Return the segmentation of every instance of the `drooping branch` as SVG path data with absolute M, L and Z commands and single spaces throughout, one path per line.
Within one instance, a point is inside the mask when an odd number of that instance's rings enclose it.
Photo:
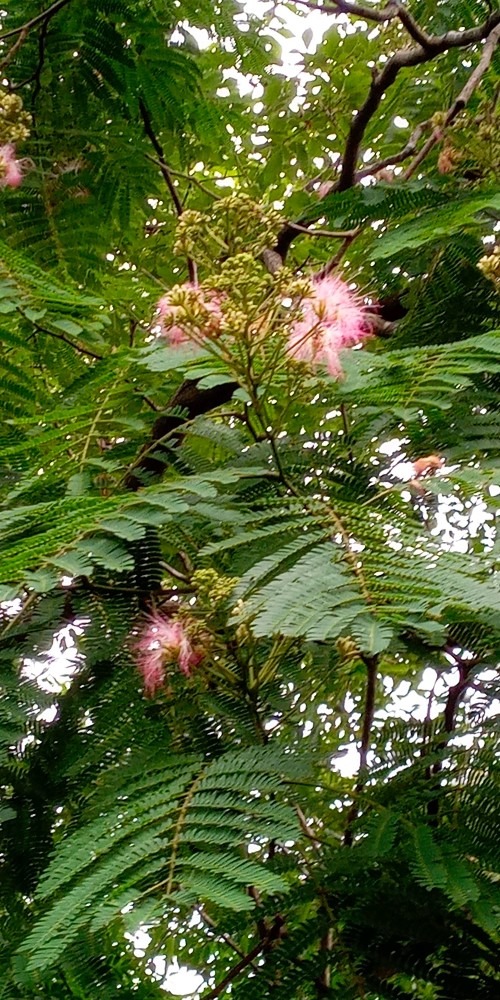
M 3 72 L 15 56 L 17 52 L 22 45 L 28 34 L 28 28 L 23 28 L 15 42 L 9 49 L 4 57 L 0 62 L 0 72 Z
M 36 323 L 35 326 L 35 330 L 45 335 L 63 342 L 69 346 L 78 353 L 98 361 L 103 360 L 104 356 L 93 351 L 74 341 L 65 334 L 52 331 Z M 22 310 L 18 310 L 24 318 L 26 318 Z

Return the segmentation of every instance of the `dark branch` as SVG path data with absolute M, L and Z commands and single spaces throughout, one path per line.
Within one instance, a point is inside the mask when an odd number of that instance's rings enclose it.
M 49 26 L 49 19 L 46 19 L 43 23 L 39 36 L 38 43 L 38 61 L 32 79 L 34 83 L 32 98 L 32 104 L 34 105 L 41 88 L 41 81 L 42 73 L 45 61 L 46 42 Z
M 478 42 L 489 35 L 500 23 L 500 12 L 492 14 L 480 27 L 462 31 L 450 31 L 441 36 L 426 36 L 425 47 L 420 44 L 414 47 L 400 49 L 391 57 L 382 70 L 374 75 L 366 100 L 357 113 L 349 131 L 342 160 L 342 168 L 337 190 L 344 191 L 353 186 L 356 179 L 356 166 L 362 140 L 369 122 L 377 111 L 385 93 L 395 81 L 400 70 L 407 67 L 414 66 L 430 61 L 450 48 L 465 47 Z
M 455 728 L 457 707 L 462 696 L 468 687 L 471 672 L 478 663 L 480 658 L 472 658 L 465 660 L 450 647 L 445 647 L 444 651 L 454 659 L 459 675 L 457 683 L 449 688 L 443 715 L 443 728 L 446 736 L 440 740 L 437 746 L 437 751 L 443 751 L 447 744 L 448 738 L 453 732 Z M 437 823 L 439 811 L 439 799 L 437 795 L 428 802 L 427 811 L 433 825 Z M 438 760 L 435 764 L 427 769 L 426 776 L 430 779 L 436 779 L 442 770 L 442 761 Z
M 481 57 L 466 83 L 449 109 L 442 124 L 434 128 L 429 138 L 410 164 L 403 176 L 404 181 L 409 179 L 435 145 L 444 137 L 444 131 L 455 119 L 466 106 L 474 91 L 478 87 L 492 60 L 497 46 L 500 40 L 500 23 L 490 33 L 485 43 Z
M 216 1000 L 241 973 L 263 951 L 269 950 L 282 937 L 284 922 L 283 918 L 279 915 L 277 915 L 267 933 L 254 947 L 248 954 L 243 957 L 239 963 L 231 969 L 223 980 L 215 987 L 207 993 L 202 994 L 203 1000 Z
M 200 389 L 196 380 L 186 380 L 170 400 L 169 409 L 184 412 L 183 417 L 170 412 L 161 414 L 153 425 L 150 441 L 142 450 L 133 468 L 126 477 L 125 482 L 126 488 L 132 491 L 136 491 L 145 485 L 145 481 L 152 477 L 157 478 L 162 474 L 171 459 L 171 450 L 174 443 L 178 443 L 182 436 L 182 427 L 189 421 L 229 401 L 239 384 L 235 382 L 228 382 L 205 389 Z
M 103 360 L 103 356 L 92 351 L 71 340 L 67 335 L 60 333 L 56 333 L 36 323 L 35 326 L 36 331 L 65 343 L 72 348 L 78 353 L 89 357 L 94 360 Z
M 69 4 L 73 0 L 57 0 L 51 6 L 30 20 L 18 26 L 0 34 L 0 40 L 14 37 L 20 33 L 26 34 L 39 24 L 49 20 L 57 14 L 62 9 Z
M 294 0 L 295 3 L 313 10 L 328 14 L 337 14 L 342 13 L 359 17 L 374 22 L 381 23 L 392 20 L 398 16 L 397 4 L 395 0 L 391 0 L 386 6 L 380 9 L 373 8 L 370 6 L 348 0 L 329 0 L 328 5 L 321 5 L 313 0 Z
M 166 183 L 178 216 L 182 215 L 182 204 L 178 193 L 172 180 L 169 168 L 166 162 L 163 149 L 153 129 L 150 115 L 148 109 L 141 98 L 138 105 L 146 134 L 155 150 L 158 158 L 158 162 Z
M 358 815 L 358 806 L 357 797 L 364 787 L 366 780 L 368 754 L 370 746 L 371 732 L 374 717 L 378 656 L 361 655 L 361 658 L 365 664 L 367 671 L 363 717 L 359 756 L 359 768 L 358 779 L 355 790 L 355 799 L 348 813 L 344 842 L 344 846 L 352 846 L 353 840 L 353 834 L 352 827 Z
M 203 908 L 200 912 L 205 923 L 215 932 L 214 936 L 218 937 L 222 940 L 238 954 L 242 959 L 247 957 L 234 939 L 229 935 L 219 930 L 217 924 Z M 258 971 L 258 966 L 252 962 L 252 966 L 257 973 Z
M 150 114 L 143 100 L 139 99 L 139 109 L 145 132 L 153 147 L 157 155 L 158 163 L 174 205 L 178 217 L 182 216 L 183 208 L 182 203 L 177 190 L 173 181 L 169 166 L 166 161 L 162 145 L 159 140 L 154 131 Z M 196 283 L 197 278 L 196 267 L 194 261 L 188 258 L 187 262 L 190 282 Z

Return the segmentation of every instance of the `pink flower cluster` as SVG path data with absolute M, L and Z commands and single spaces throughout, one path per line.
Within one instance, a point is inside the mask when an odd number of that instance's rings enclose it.
M 19 162 L 16 158 L 15 152 L 15 148 L 12 144 L 0 145 L 0 187 L 8 187 L 15 188 L 19 187 L 22 181 L 22 172 Z
M 189 282 L 183 286 L 190 292 L 188 306 L 174 305 L 171 301 L 171 293 L 167 293 L 159 300 L 157 307 L 162 334 L 173 347 L 190 340 L 189 331 L 190 322 L 188 318 L 188 310 L 191 305 L 195 314 L 201 313 L 203 319 L 201 333 L 205 335 L 217 336 L 220 331 L 220 326 L 222 317 L 221 306 L 223 297 L 217 292 L 203 289 Z
M 202 649 L 194 646 L 182 622 L 164 617 L 156 611 L 150 617 L 148 623 L 134 644 L 134 650 L 138 668 L 143 678 L 145 693 L 152 696 L 164 685 L 166 676 L 166 666 L 176 663 L 185 676 L 190 676 L 192 669 L 200 663 L 203 657 Z
M 363 309 L 357 297 L 340 278 L 332 275 L 312 282 L 313 290 L 312 295 L 304 300 L 302 306 L 302 318 L 293 324 L 289 337 L 288 351 L 294 358 L 312 363 L 325 364 L 330 374 L 337 378 L 342 372 L 339 356 L 340 350 L 362 342 L 369 334 Z

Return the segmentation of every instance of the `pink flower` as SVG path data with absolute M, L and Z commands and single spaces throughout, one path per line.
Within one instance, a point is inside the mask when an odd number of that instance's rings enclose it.
M 294 358 L 312 363 L 322 363 L 326 365 L 330 374 L 337 377 L 342 373 L 339 355 L 340 350 L 361 342 L 369 335 L 363 309 L 357 297 L 340 278 L 333 276 L 313 280 L 313 290 L 311 296 L 305 299 L 302 306 L 302 319 L 293 324 L 289 337 L 289 352 Z
M 224 297 L 212 290 L 206 290 L 188 282 L 183 287 L 188 293 L 185 305 L 171 304 L 172 292 L 166 293 L 159 301 L 157 306 L 162 333 L 173 347 L 189 340 L 189 327 L 194 328 L 202 334 L 215 336 L 219 334 L 222 315 L 221 306 Z M 196 319 L 201 321 L 199 331 Z
M 190 676 L 192 669 L 200 663 L 203 657 L 202 650 L 193 646 L 190 638 L 182 622 L 166 618 L 156 612 L 149 617 L 148 623 L 134 645 L 137 666 L 143 678 L 145 693 L 152 696 L 164 685 L 166 677 L 166 667 L 175 662 L 186 676 Z
M 15 148 L 12 144 L 0 145 L 0 187 L 8 187 L 15 188 L 19 187 L 22 181 L 22 173 L 20 165 L 15 155 Z

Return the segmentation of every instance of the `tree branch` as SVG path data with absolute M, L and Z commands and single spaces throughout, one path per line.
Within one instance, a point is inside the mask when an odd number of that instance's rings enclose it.
M 68 336 L 62 333 L 56 333 L 36 323 L 35 326 L 36 331 L 63 342 L 72 348 L 78 353 L 89 357 L 94 360 L 103 360 L 104 356 L 96 353 L 71 340 Z M 24 319 L 25 318 L 24 313 L 20 312 Z
M 442 124 L 435 127 L 431 134 L 422 148 L 412 161 L 403 175 L 404 180 L 409 179 L 435 145 L 443 138 L 445 128 L 449 126 L 466 106 L 475 90 L 478 86 L 489 67 L 500 39 L 500 23 L 491 31 L 485 43 L 481 58 L 465 85 L 449 109 Z
M 217 924 L 203 908 L 200 911 L 202 918 L 207 925 L 214 931 L 216 937 L 219 937 L 241 957 L 246 959 L 247 957 L 234 939 L 228 934 L 219 930 Z M 247 964 L 252 964 L 255 971 L 259 971 L 258 966 L 252 961 Z
M 375 161 L 370 165 L 355 172 L 355 183 L 368 176 L 374 176 L 382 170 L 389 166 L 397 165 L 415 153 L 417 144 L 428 124 L 427 121 L 418 125 L 414 130 L 407 143 L 400 152 L 392 155 L 380 160 Z
M 168 449 L 163 446 L 177 436 L 182 437 L 182 426 L 194 418 L 229 401 L 239 384 L 235 382 L 227 382 L 205 389 L 199 389 L 197 380 L 186 380 L 179 388 L 170 401 L 169 410 L 178 409 L 186 412 L 186 416 L 179 416 L 169 412 L 161 414 L 154 423 L 149 443 L 142 448 L 138 457 L 127 473 L 125 479 L 125 487 L 132 491 L 138 491 L 144 484 L 144 476 L 157 477 L 161 475 L 168 463 Z
M 350 2 L 350 0 L 329 0 L 328 5 L 321 5 L 313 0 L 294 0 L 294 2 L 309 9 L 328 14 L 338 14 L 340 13 L 357 16 L 361 18 L 379 23 L 390 21 L 397 17 L 398 13 L 396 0 L 389 0 L 389 3 L 383 8 L 378 10 L 367 5 L 356 2 Z
M 165 159 L 163 148 L 156 135 L 153 128 L 151 118 L 148 110 L 142 98 L 139 101 L 139 109 L 145 132 L 157 154 L 158 159 L 158 163 L 170 194 L 178 217 L 182 216 L 183 208 L 182 203 L 176 188 L 173 182 L 170 169 Z M 196 283 L 197 277 L 196 266 L 194 261 L 189 258 L 187 260 L 189 276 L 191 282 Z
M 388 61 L 380 72 L 374 74 L 366 100 L 357 113 L 352 124 L 347 138 L 343 156 L 341 173 L 337 188 L 338 191 L 345 191 L 354 185 L 356 177 L 356 166 L 363 137 L 369 123 L 379 107 L 385 93 L 395 81 L 400 70 L 407 67 L 414 66 L 430 61 L 450 48 L 465 47 L 478 42 L 489 35 L 500 23 L 500 11 L 492 14 L 481 26 L 463 31 L 450 31 L 440 36 L 426 36 L 426 44 L 398 50 Z
M 193 184 L 210 197 L 215 200 L 220 200 L 221 196 L 212 191 L 193 175 L 174 169 L 170 165 L 167 168 L 170 175 L 184 179 Z M 159 167 L 163 169 L 165 165 L 162 161 L 146 153 L 146 158 Z
M 28 33 L 28 28 L 22 28 L 16 41 L 7 52 L 5 56 L 0 62 L 0 71 L 4 70 L 12 60 L 23 43 Z
M 57 0 L 51 6 L 30 20 L 21 25 L 0 34 L 0 40 L 14 37 L 20 33 L 26 34 L 40 23 L 49 20 L 53 17 L 62 9 L 69 4 L 73 0 Z
M 216 1000 L 227 988 L 262 951 L 266 951 L 278 942 L 283 933 L 284 919 L 278 914 L 274 919 L 273 923 L 266 934 L 237 965 L 233 967 L 219 984 L 207 993 L 202 994 L 202 1000 Z
M 373 723 L 375 704 L 378 657 L 374 656 L 362 655 L 361 658 L 365 664 L 367 671 L 366 687 L 359 757 L 359 769 L 358 778 L 355 789 L 355 797 L 361 792 L 366 782 L 367 764 L 371 733 Z M 353 840 L 352 827 L 358 815 L 358 805 L 356 797 L 348 813 L 344 842 L 344 846 L 352 846 Z
M 455 664 L 459 672 L 459 677 L 457 683 L 449 688 L 443 715 L 443 726 L 446 736 L 439 741 L 436 750 L 441 751 L 445 750 L 447 739 L 454 731 L 457 706 L 461 697 L 469 685 L 469 679 L 471 671 L 479 662 L 479 658 L 475 657 L 465 660 L 450 648 L 445 647 L 444 651 L 455 660 Z M 428 801 L 427 812 L 433 824 L 437 824 L 439 811 L 439 800 L 437 796 Z M 435 778 L 442 770 L 442 761 L 438 760 L 434 765 L 426 770 L 426 776 L 430 779 Z

